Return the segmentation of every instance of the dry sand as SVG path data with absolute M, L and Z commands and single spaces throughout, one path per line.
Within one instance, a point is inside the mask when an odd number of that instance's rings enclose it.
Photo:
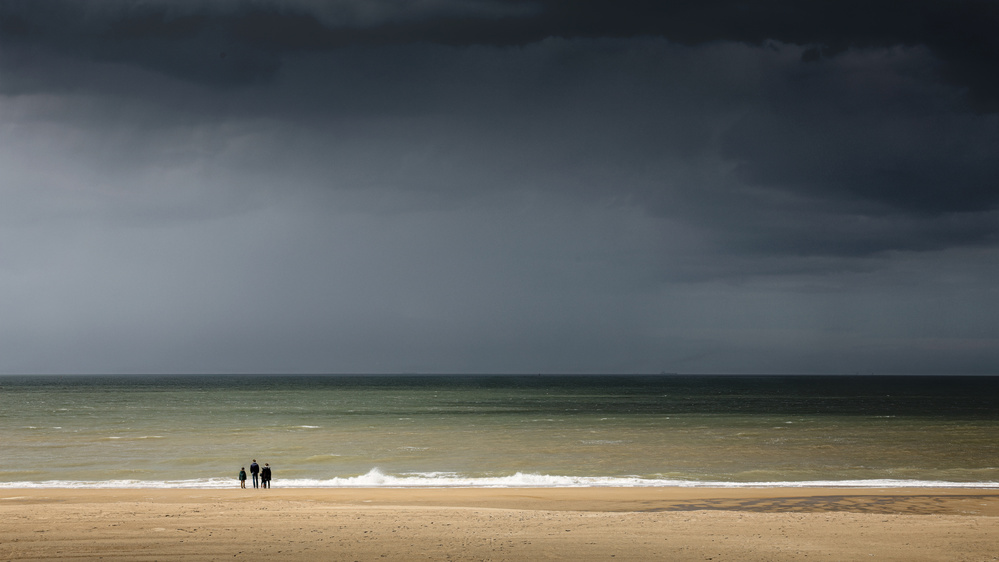
M 235 489 L 221 490 L 128 490 L 0 489 L 0 560 L 528 560 L 810 560 L 999 561 L 999 490 L 969 489 L 814 489 L 606 488 L 443 489 Z

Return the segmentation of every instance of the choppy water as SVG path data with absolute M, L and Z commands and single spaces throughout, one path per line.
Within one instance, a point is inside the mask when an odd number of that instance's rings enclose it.
M 999 486 L 999 377 L 461 376 L 350 376 L 0 377 L 0 487 L 68 486 L 91 487 L 232 487 L 237 471 L 254 459 L 274 466 L 274 486 L 476 486 L 843 485 L 889 486 L 912 485 Z

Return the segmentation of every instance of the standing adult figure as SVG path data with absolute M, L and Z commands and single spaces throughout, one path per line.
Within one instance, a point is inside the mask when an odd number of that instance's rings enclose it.
M 260 471 L 260 468 L 255 459 L 250 463 L 250 471 L 252 478 L 253 488 L 258 488 L 258 475 Z
M 271 486 L 270 484 L 272 476 L 271 469 L 268 463 L 265 463 L 261 471 L 261 480 L 263 488 L 270 488 Z

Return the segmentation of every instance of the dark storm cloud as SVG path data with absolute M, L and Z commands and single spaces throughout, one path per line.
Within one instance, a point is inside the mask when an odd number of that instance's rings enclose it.
M 921 68 L 930 62 L 917 55 L 908 57 L 874 56 L 850 53 L 831 61 L 779 68 L 767 77 L 767 94 L 771 110 L 743 120 L 726 138 L 726 156 L 741 163 L 740 174 L 747 183 L 775 186 L 808 186 L 820 192 L 863 198 L 905 211 L 929 213 L 965 212 L 994 208 L 999 198 L 994 179 L 999 176 L 999 159 L 989 157 L 997 152 L 992 120 L 956 114 L 953 96 L 923 79 Z
M 999 112 L 988 113 L 995 99 L 995 3 L 667 2 L 344 1 L 82 2 L 0 2 L 0 295 L 0 369 L 14 372 L 455 371 L 852 371 L 859 369 L 991 372 L 999 355 L 995 283 L 999 232 Z
M 559 189 L 640 204 L 654 214 L 716 224 L 720 233 L 739 230 L 727 243 L 735 248 L 793 254 L 862 255 L 891 250 L 932 250 L 942 246 L 990 243 L 997 236 L 989 214 L 999 206 L 997 143 L 994 120 L 961 111 L 964 98 L 977 110 L 998 110 L 999 2 L 837 2 L 480 1 L 374 2 L 199 2 L 89 3 L 53 0 L 0 4 L 0 92 L 83 90 L 160 101 L 181 111 L 180 119 L 219 121 L 251 115 L 358 131 L 362 145 L 367 133 L 354 127 L 365 116 L 433 115 L 435 122 L 377 142 L 417 142 L 437 128 L 434 144 L 460 162 L 406 171 L 411 187 L 440 188 L 444 170 L 460 185 L 462 168 L 500 183 Z M 762 64 L 727 53 L 734 62 L 706 58 L 701 69 L 675 65 L 676 53 L 651 37 L 663 37 L 672 45 L 738 42 L 796 53 L 794 57 L 774 56 Z M 745 189 L 716 188 L 686 161 L 703 160 L 720 140 L 719 153 Z M 747 81 L 732 80 L 734 63 L 760 68 L 763 87 L 757 93 Z M 813 227 L 808 236 L 786 237 L 802 227 L 787 216 L 805 217 Z M 379 170 L 365 172 L 369 185 L 392 180 Z M 724 212 L 729 207 L 758 209 L 752 217 Z M 718 115 L 742 115 L 734 124 L 712 122 Z M 906 216 L 929 217 L 922 231 Z M 477 48 L 473 46 L 531 46 L 528 50 Z M 193 86 L 156 78 L 157 73 L 186 80 Z M 467 146 L 461 138 L 476 138 L 480 151 Z M 535 144 L 534 152 L 512 148 Z
M 138 131 L 137 142 L 118 147 L 125 161 L 162 165 L 159 135 L 142 135 L 162 128 L 175 158 L 207 158 L 205 166 L 286 174 L 285 189 L 404 186 L 425 193 L 424 204 L 450 204 L 488 189 L 562 192 L 611 204 L 639 205 L 653 215 L 697 224 L 729 251 L 794 256 L 867 256 L 889 251 L 926 251 L 994 243 L 997 233 L 999 147 L 994 118 L 962 110 L 961 92 L 932 80 L 933 56 L 926 49 L 856 50 L 807 64 L 800 61 L 803 48 L 777 44 L 758 50 L 723 42 L 689 49 L 658 38 L 574 40 L 550 39 L 518 49 L 486 47 L 457 48 L 428 44 L 344 48 L 286 57 L 279 77 L 252 87 L 229 89 L 206 88 L 117 65 L 53 63 L 53 75 L 91 79 L 91 90 L 119 101 L 66 111 L 59 119 L 88 121 L 102 130 Z M 246 138 L 258 139 L 222 154 L 232 123 L 250 119 L 273 123 Z M 219 140 L 195 151 L 179 135 L 192 126 L 213 131 L 198 141 Z M 137 101 L 151 101 L 154 106 L 123 111 Z M 210 198 L 223 205 L 229 195 Z
M 217 84 L 245 84 L 272 77 L 287 52 L 340 48 L 345 46 L 428 42 L 449 45 L 524 45 L 552 37 L 577 38 L 659 36 L 687 46 L 712 41 L 733 41 L 760 44 L 770 40 L 809 47 L 801 58 L 810 62 L 854 48 L 926 45 L 943 61 L 941 75 L 967 88 L 970 100 L 981 110 L 999 111 L 999 77 L 994 69 L 999 62 L 999 2 L 926 0 L 900 4 L 890 1 L 784 1 L 750 2 L 719 0 L 701 2 L 629 0 L 560 0 L 453 2 L 244 2 L 164 2 L 95 4 L 61 0 L 5 2 L 0 10 L 0 36 L 5 47 L 52 49 L 85 57 L 136 64 L 185 78 Z

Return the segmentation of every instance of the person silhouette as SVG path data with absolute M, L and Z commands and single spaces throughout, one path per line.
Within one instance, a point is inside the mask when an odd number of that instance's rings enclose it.
M 265 463 L 263 468 L 261 470 L 261 482 L 263 488 L 269 488 L 272 486 L 270 485 L 272 476 L 271 469 L 268 463 Z
M 253 488 L 258 488 L 258 476 L 260 468 L 255 459 L 250 463 L 250 471 L 252 478 Z

